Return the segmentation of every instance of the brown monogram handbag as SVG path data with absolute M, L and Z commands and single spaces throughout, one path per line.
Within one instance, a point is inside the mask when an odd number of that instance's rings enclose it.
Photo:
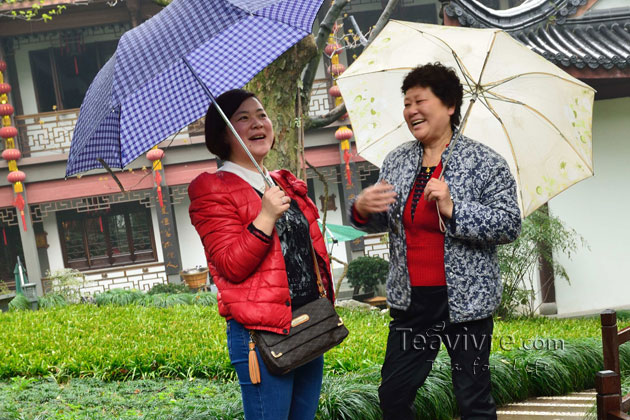
M 254 349 L 256 345 L 268 371 L 276 375 L 282 375 L 313 360 L 339 344 L 346 338 L 349 333 L 342 320 L 336 312 L 330 300 L 326 297 L 314 251 L 311 245 L 311 253 L 312 253 L 320 296 L 319 298 L 302 306 L 294 311 L 289 334 L 285 335 L 264 331 L 253 330 L 249 332 L 251 336 L 249 358 L 250 378 L 253 383 L 260 383 L 260 374 Z

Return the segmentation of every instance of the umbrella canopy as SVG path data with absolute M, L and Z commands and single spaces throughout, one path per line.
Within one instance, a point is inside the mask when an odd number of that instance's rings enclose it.
M 211 99 L 206 90 L 217 96 L 228 90 L 241 87 L 262 69 L 300 40 L 311 33 L 312 23 L 323 0 L 175 0 L 169 6 L 147 21 L 123 35 L 114 54 L 97 75 L 86 93 L 74 132 L 65 176 L 100 167 L 99 158 L 111 167 L 122 168 L 156 144 L 205 115 Z
M 397 21 L 391 21 L 371 44 L 337 81 L 351 120 L 359 154 L 379 167 L 388 152 L 400 144 L 414 139 L 403 118 L 403 95 L 400 90 L 404 76 L 416 66 L 437 61 L 455 69 L 464 87 L 463 119 L 460 132 L 493 148 L 506 159 L 518 185 L 521 214 L 525 217 L 554 196 L 575 183 L 593 175 L 592 164 L 592 115 L 594 90 L 536 54 L 501 30 L 452 27 Z
M 360 231 L 354 228 L 349 226 L 332 224 L 326 223 L 326 238 L 327 242 L 338 242 L 351 241 L 363 236 L 366 235 L 366 232 Z M 318 220 L 319 227 L 322 228 L 322 224 L 320 220 Z

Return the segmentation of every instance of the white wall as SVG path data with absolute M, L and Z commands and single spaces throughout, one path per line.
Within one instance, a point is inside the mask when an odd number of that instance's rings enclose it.
M 627 114 L 630 107 L 630 98 L 596 101 L 593 119 L 593 151 L 595 176 L 583 181 L 551 200 L 549 206 L 551 211 L 584 237 L 590 248 L 582 247 L 569 259 L 563 255 L 557 256 L 557 260 L 567 268 L 571 284 L 559 279 L 555 282 L 558 310 L 559 314 L 583 311 L 592 311 L 630 305 L 630 139 L 630 119 Z
M 49 264 L 49 268 L 51 272 L 65 268 L 64 267 L 63 255 L 61 247 L 61 239 L 59 235 L 58 227 L 55 212 L 50 212 L 43 220 L 43 228 L 46 233 L 47 231 L 47 239 L 49 247 L 47 249 L 47 253 Z M 46 275 L 46 273 L 42 273 L 42 275 Z
M 175 219 L 177 228 L 182 264 L 182 268 L 186 269 L 198 266 L 206 267 L 207 263 L 202 243 L 199 236 L 190 220 L 188 209 L 190 202 L 187 196 L 182 202 L 174 206 L 175 212 Z
M 341 207 L 340 197 L 339 184 L 328 181 L 329 193 L 329 201 L 334 193 L 335 197 L 335 204 L 338 209 L 334 211 L 328 210 L 326 217 L 326 223 L 341 225 L 343 224 L 342 217 L 342 212 L 346 210 Z M 344 242 L 340 242 L 336 244 L 328 243 L 327 241 L 327 248 L 330 254 L 332 248 L 332 255 L 340 260 L 347 262 L 348 258 L 346 254 L 346 247 Z M 314 189 L 315 203 L 317 206 L 320 213 L 320 218 L 323 218 L 323 213 L 321 210 L 321 202 L 319 197 L 324 195 L 324 184 L 318 179 L 313 179 Z M 333 269 L 338 268 L 343 266 L 337 262 L 331 261 Z

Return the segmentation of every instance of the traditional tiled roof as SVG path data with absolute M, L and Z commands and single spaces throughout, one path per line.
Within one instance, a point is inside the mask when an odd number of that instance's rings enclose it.
M 461 26 L 472 27 L 492 27 L 502 29 L 550 61 L 565 67 L 586 68 L 596 69 L 601 68 L 608 70 L 630 68 L 630 6 L 601 10 L 592 9 L 578 17 L 572 17 L 581 5 L 586 4 L 586 0 L 530 0 L 515 8 L 499 11 L 487 8 L 475 0 L 450 0 L 444 10 L 448 16 L 458 21 Z

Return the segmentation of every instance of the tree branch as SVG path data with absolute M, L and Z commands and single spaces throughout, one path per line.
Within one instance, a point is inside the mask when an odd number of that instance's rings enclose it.
M 331 260 L 335 261 L 343 265 L 344 269 L 341 275 L 338 279 L 335 288 L 335 297 L 337 297 L 342 283 L 347 274 L 348 270 L 349 264 L 331 255 L 330 256 Z
M 332 123 L 342 117 L 347 111 L 344 102 L 326 114 L 318 117 L 310 118 L 305 121 L 305 128 L 306 130 L 310 129 L 321 128 L 326 126 Z
M 389 0 L 386 6 L 374 27 L 368 39 L 368 43 L 366 47 L 370 45 L 371 43 L 382 30 L 389 20 L 391 15 L 398 4 L 399 0 Z
M 317 48 L 317 53 L 309 62 L 304 73 L 303 79 L 302 102 L 305 107 L 310 103 L 311 92 L 313 84 L 326 42 L 333 29 L 335 21 L 337 20 L 343 9 L 349 2 L 349 0 L 338 0 L 330 7 L 323 20 L 320 24 L 318 32 L 315 40 Z
M 310 103 L 310 96 L 317 66 L 322 54 L 320 50 L 320 36 L 325 43 L 325 40 L 332 29 L 332 23 L 326 22 L 337 3 L 330 9 L 320 27 L 317 38 L 318 54 L 309 63 L 303 79 L 304 93 L 308 92 L 303 99 L 306 103 Z M 305 129 L 321 128 L 326 126 L 337 120 L 347 112 L 345 104 L 341 104 L 323 116 L 312 118 L 307 121 Z M 385 26 L 398 4 L 399 0 L 389 0 L 373 29 L 368 39 L 367 48 Z M 322 30 L 325 24 L 330 25 L 327 33 L 322 36 Z M 345 6 L 347 0 L 339 3 L 343 3 L 341 7 Z M 340 8 L 336 15 L 340 14 L 341 10 Z M 311 68 L 312 64 L 315 67 Z M 307 75 L 310 80 L 307 79 Z

